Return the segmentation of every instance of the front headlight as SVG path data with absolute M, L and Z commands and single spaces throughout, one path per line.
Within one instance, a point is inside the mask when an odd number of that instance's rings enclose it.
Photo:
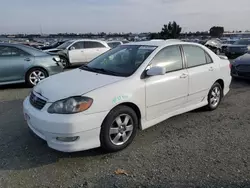
M 65 114 L 72 114 L 81 112 L 86 110 L 92 105 L 93 101 L 94 100 L 88 97 L 80 96 L 76 96 L 78 97 L 72 97 L 54 102 L 48 109 L 48 113 Z

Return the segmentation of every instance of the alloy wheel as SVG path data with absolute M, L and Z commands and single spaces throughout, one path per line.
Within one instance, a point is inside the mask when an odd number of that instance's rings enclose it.
M 221 98 L 221 93 L 220 88 L 216 86 L 216 87 L 213 88 L 211 92 L 210 101 L 212 107 L 216 107 L 219 103 Z
M 31 73 L 29 77 L 29 80 L 31 84 L 36 85 L 42 80 L 46 78 L 46 76 L 44 72 L 40 70 L 36 70 L 32 72 Z
M 133 121 L 130 115 L 126 114 L 122 114 L 117 117 L 116 117 L 111 126 L 109 132 L 109 137 L 111 141 L 114 145 L 122 145 L 128 141 L 132 134 L 134 127 Z

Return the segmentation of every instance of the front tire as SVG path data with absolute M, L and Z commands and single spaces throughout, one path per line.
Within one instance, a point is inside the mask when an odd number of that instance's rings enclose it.
M 208 95 L 208 102 L 207 109 L 211 111 L 216 110 L 219 105 L 223 96 L 223 92 L 222 88 L 220 84 L 216 82 L 211 88 Z
M 105 150 L 109 152 L 115 152 L 123 149 L 127 147 L 133 140 L 136 135 L 138 127 L 138 118 L 134 110 L 127 106 L 119 106 L 110 111 L 110 112 L 106 118 L 105 119 L 101 127 L 100 142 L 101 140 L 101 147 Z
M 61 62 L 64 69 L 68 68 L 70 65 L 69 60 L 65 57 L 60 56 L 60 62 Z

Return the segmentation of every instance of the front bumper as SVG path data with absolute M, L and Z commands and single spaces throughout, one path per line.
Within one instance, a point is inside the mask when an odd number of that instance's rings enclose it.
M 93 114 L 88 115 L 81 113 L 69 115 L 51 114 L 47 113 L 47 109 L 50 104 L 46 104 L 42 110 L 38 110 L 31 105 L 29 101 L 29 96 L 23 101 L 23 108 L 24 116 L 30 129 L 38 136 L 47 142 L 48 146 L 56 150 L 66 152 L 70 152 L 81 151 L 99 147 L 100 145 L 100 141 L 99 137 L 100 133 L 101 125 L 108 112 L 104 112 Z M 74 141 L 70 142 L 60 141 L 57 138 L 59 137 L 79 137 Z
M 250 79 L 250 69 L 249 71 L 247 70 L 242 71 L 237 69 L 235 66 L 232 66 L 231 71 L 231 76 L 237 78 Z

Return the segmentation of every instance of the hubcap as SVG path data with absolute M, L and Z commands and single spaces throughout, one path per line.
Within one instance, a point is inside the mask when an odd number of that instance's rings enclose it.
M 216 107 L 220 101 L 221 95 L 221 93 L 219 87 L 214 87 L 212 90 L 210 98 L 210 102 L 212 106 L 212 107 Z
M 29 79 L 30 83 L 34 84 L 32 85 L 37 85 L 40 81 L 46 78 L 46 77 L 45 73 L 39 70 L 35 70 L 37 71 L 34 71 L 30 74 Z
M 133 131 L 134 126 L 133 125 L 133 121 L 131 117 L 127 114 L 121 114 L 114 120 L 111 126 L 109 131 L 109 135 L 111 142 L 115 145 L 121 145 L 128 141 L 128 140 L 131 136 Z

